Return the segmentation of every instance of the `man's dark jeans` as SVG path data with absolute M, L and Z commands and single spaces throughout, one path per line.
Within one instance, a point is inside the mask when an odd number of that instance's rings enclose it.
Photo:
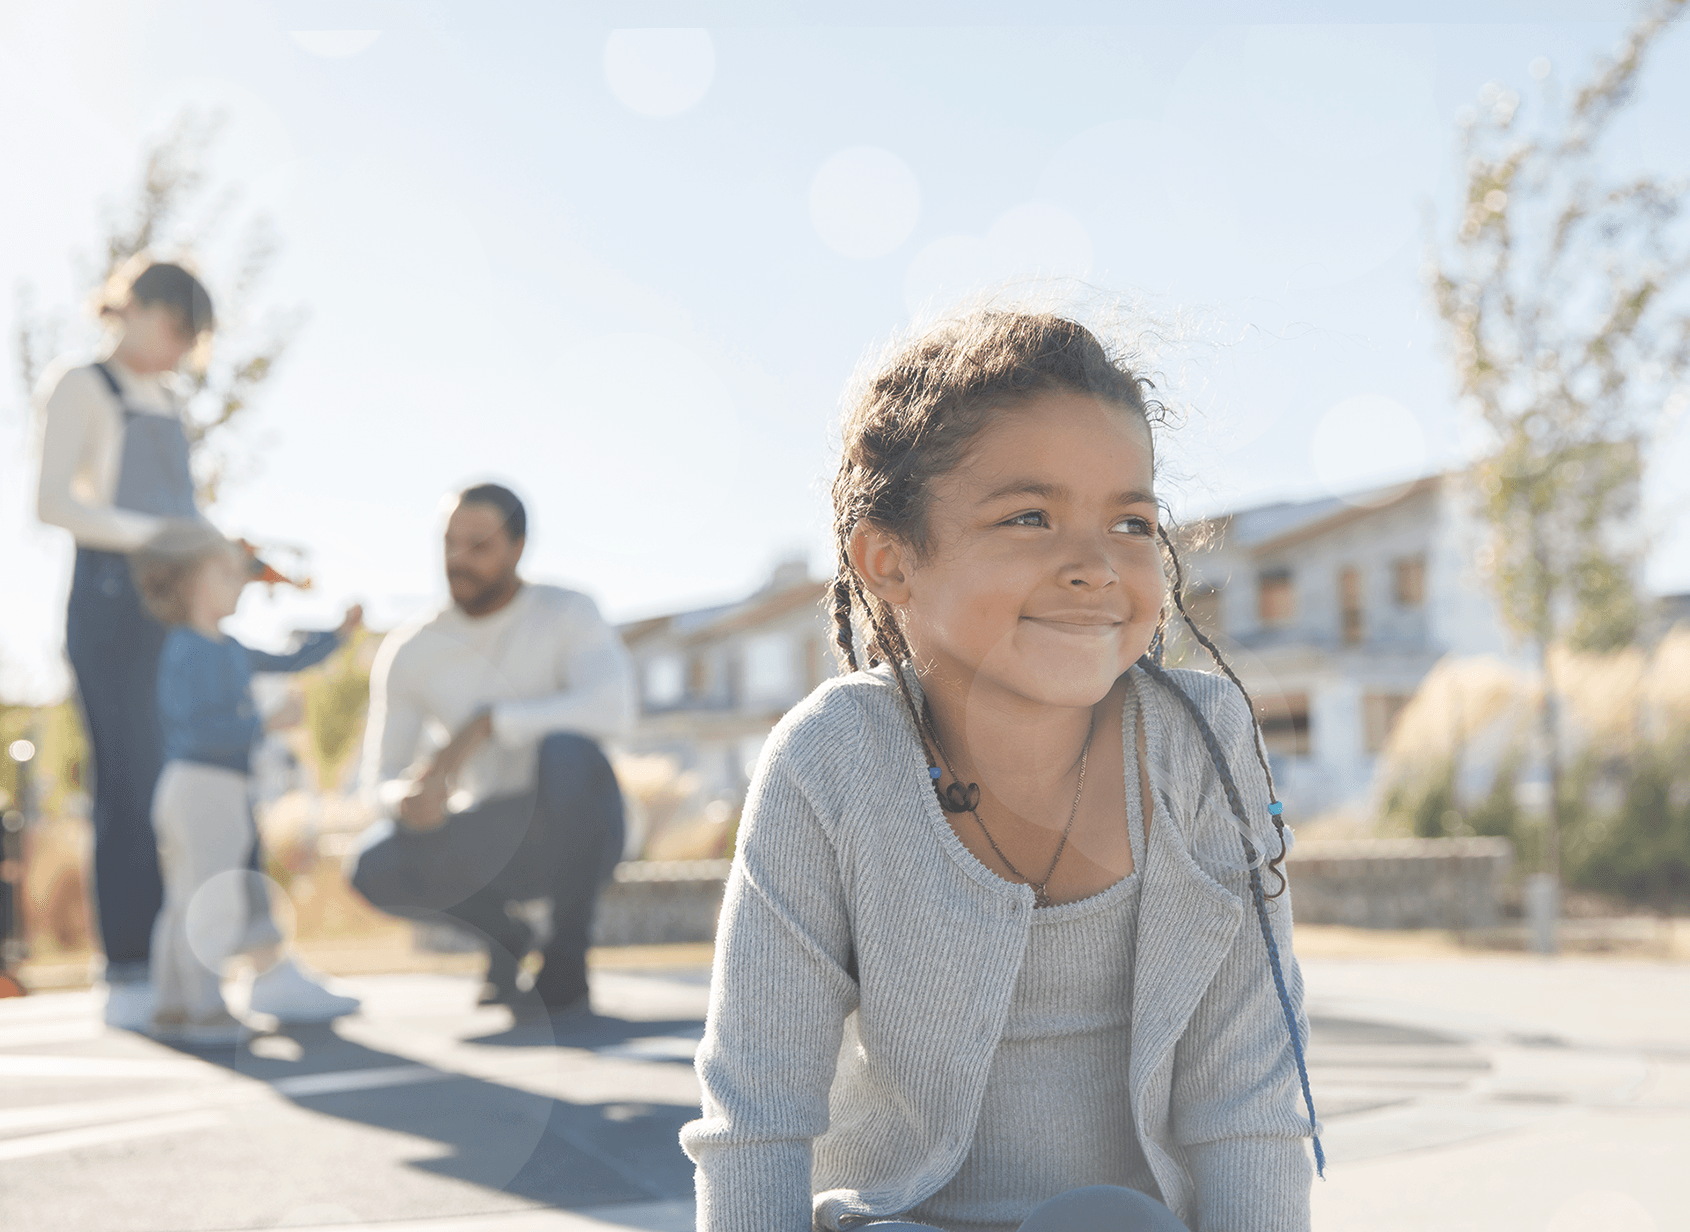
M 585 958 L 596 900 L 621 854 L 624 837 L 623 802 L 612 768 L 595 742 L 581 735 L 561 733 L 545 737 L 539 748 L 537 782 L 532 793 L 489 799 L 475 808 L 451 816 L 438 830 L 415 832 L 388 821 L 367 830 L 351 860 L 350 881 L 373 905 L 394 915 L 423 920 L 447 917 L 474 930 L 489 946 L 494 969 L 505 959 L 522 957 L 530 945 L 529 925 L 506 911 L 509 903 L 545 897 L 552 900 L 553 935 L 543 948 L 544 964 L 533 991 L 545 1005 L 561 1008 L 587 992 Z
M 163 740 L 157 702 L 157 674 L 165 629 L 145 611 L 133 585 L 126 556 L 79 547 L 76 557 L 67 617 L 67 652 L 74 672 L 93 763 L 94 896 L 108 979 L 146 979 L 152 928 L 162 902 L 162 885 L 151 818 L 152 797 L 163 765 Z

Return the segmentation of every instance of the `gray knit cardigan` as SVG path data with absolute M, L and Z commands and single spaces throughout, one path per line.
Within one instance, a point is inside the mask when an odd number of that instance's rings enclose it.
M 931 789 L 922 746 L 887 668 L 832 680 L 789 713 L 771 735 L 750 788 L 719 927 L 706 1034 L 697 1057 L 703 1116 L 682 1129 L 681 1144 L 696 1164 L 699 1232 L 802 1232 L 906 1212 L 945 1184 L 966 1156 L 1027 943 L 1034 892 L 991 873 L 956 838 Z M 1301 1232 L 1309 1227 L 1310 1169 L 1290 1039 L 1250 899 L 1239 831 L 1194 721 L 1168 692 L 1135 667 L 1129 681 L 1143 708 L 1154 807 L 1142 876 L 1129 1059 L 1132 1118 L 1164 1202 L 1196 1232 Z M 1172 672 L 1209 720 L 1246 802 L 1257 849 L 1276 850 L 1247 706 L 1228 681 L 1204 673 Z M 1301 1016 L 1302 978 L 1292 955 L 1289 896 L 1269 905 L 1293 1001 Z M 1134 775 L 1127 775 L 1128 823 L 1143 825 Z M 1123 725 L 1125 766 L 1138 762 L 1131 719 Z

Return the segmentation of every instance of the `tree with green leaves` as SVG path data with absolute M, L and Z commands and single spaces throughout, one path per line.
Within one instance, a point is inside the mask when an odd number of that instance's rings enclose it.
M 1534 61 L 1531 74 L 1543 82 L 1529 108 L 1515 91 L 1491 82 L 1462 117 L 1463 211 L 1433 258 L 1430 281 L 1465 403 L 1488 432 L 1490 451 L 1474 468 L 1477 508 L 1492 530 L 1488 565 L 1506 622 L 1535 647 L 1544 681 L 1538 728 L 1549 783 L 1543 871 L 1560 876 L 1562 726 L 1549 649 L 1562 642 L 1576 649 L 1611 649 L 1633 638 L 1639 619 L 1638 579 L 1642 548 L 1637 509 L 1644 447 L 1666 414 L 1690 400 L 1690 311 L 1686 311 L 1690 250 L 1685 228 L 1686 187 L 1647 172 L 1616 170 L 1612 139 L 1616 120 L 1635 95 L 1648 56 L 1669 36 L 1690 0 L 1656 0 L 1587 83 L 1566 97 L 1557 90 L 1545 60 Z
M 141 177 L 122 204 L 108 206 L 96 254 L 77 262 L 76 278 L 93 301 L 118 272 L 142 255 L 196 265 L 215 248 L 226 255 L 213 290 L 220 324 L 209 364 L 192 366 L 184 375 L 188 426 L 201 505 L 211 506 L 229 475 L 233 455 L 226 432 L 250 406 L 256 392 L 271 375 L 304 318 L 299 309 L 260 311 L 263 285 L 279 251 L 279 239 L 267 216 L 242 210 L 238 185 L 217 185 L 207 168 L 223 119 L 189 110 L 143 152 Z M 100 327 L 90 314 L 39 306 L 32 286 L 17 284 L 16 364 L 27 398 L 52 358 L 73 346 L 92 346 Z

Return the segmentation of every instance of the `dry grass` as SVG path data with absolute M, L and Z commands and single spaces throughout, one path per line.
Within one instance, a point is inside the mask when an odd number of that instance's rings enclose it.
M 1624 754 L 1643 741 L 1690 724 L 1690 624 L 1679 624 L 1650 653 L 1634 647 L 1607 654 L 1576 654 L 1558 647 L 1550 656 L 1550 669 L 1561 697 L 1567 738 L 1572 748 Z M 1541 696 L 1541 683 L 1532 675 L 1491 656 L 1451 657 L 1434 666 L 1398 719 L 1385 749 L 1380 781 L 1389 783 L 1457 754 L 1494 755 L 1525 738 Z

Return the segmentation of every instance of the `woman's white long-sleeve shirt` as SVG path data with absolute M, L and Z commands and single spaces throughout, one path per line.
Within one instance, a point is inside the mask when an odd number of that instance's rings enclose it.
M 51 366 L 37 386 L 40 466 L 36 510 L 41 521 L 69 530 L 79 546 L 124 553 L 138 550 L 164 526 L 165 518 L 113 506 L 124 449 L 125 424 L 122 409 L 103 379 L 83 361 L 64 359 Z M 165 374 L 140 376 L 110 357 L 104 361 L 124 391 L 126 401 L 137 410 L 178 417 L 182 412 L 172 380 Z
M 708 1021 L 698 1059 L 703 1117 L 682 1129 L 682 1144 L 697 1165 L 700 1232 L 807 1232 L 908 1212 L 954 1176 L 974 1142 L 985 1088 L 1029 942 L 1034 891 L 1001 879 L 964 848 L 935 802 L 922 749 L 892 678 L 882 669 L 829 682 L 788 714 L 770 738 L 750 790 L 719 928 Z M 1311 1175 L 1292 1044 L 1251 903 L 1240 835 L 1196 726 L 1179 701 L 1136 668 L 1128 678 L 1143 710 L 1154 811 L 1142 864 L 1128 1058 L 1132 1126 L 1164 1202 L 1196 1232 L 1307 1232 Z M 1269 848 L 1268 790 L 1253 752 L 1254 730 L 1240 694 L 1221 678 L 1186 671 L 1171 673 L 1203 710 L 1241 788 L 1257 850 Z M 1290 902 L 1273 902 L 1269 914 L 1302 1033 L 1300 974 L 1291 953 Z

